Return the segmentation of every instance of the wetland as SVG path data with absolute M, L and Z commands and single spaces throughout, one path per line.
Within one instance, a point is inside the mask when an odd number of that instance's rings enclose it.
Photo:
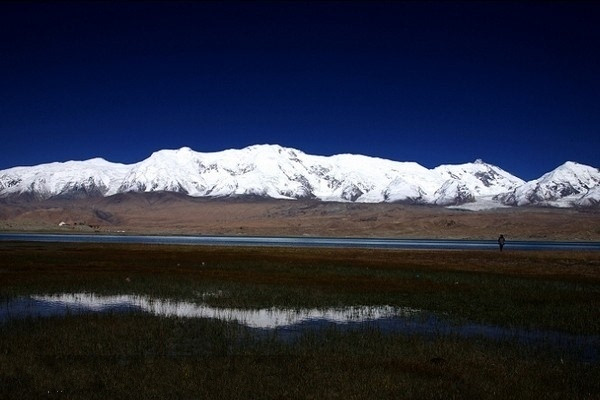
M 317 248 L 305 249 L 276 248 L 0 242 L 0 384 L 4 398 L 44 397 L 65 398 L 523 398 L 596 398 L 600 390 L 599 340 L 600 326 L 600 253 L 594 252 L 545 251 L 541 252 L 445 251 Z

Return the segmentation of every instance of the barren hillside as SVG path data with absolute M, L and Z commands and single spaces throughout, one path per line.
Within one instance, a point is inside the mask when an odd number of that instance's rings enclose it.
M 512 239 L 600 240 L 600 212 L 587 210 L 540 208 L 506 208 L 476 212 L 449 209 L 441 207 L 398 204 L 369 204 L 251 199 L 206 200 L 170 193 L 151 193 L 147 194 L 121 194 L 105 198 L 70 200 L 53 200 L 12 203 L 6 202 L 0 203 L 0 231 L 114 232 L 160 234 L 207 234 L 349 236 L 374 237 L 428 238 L 495 238 L 501 233 Z

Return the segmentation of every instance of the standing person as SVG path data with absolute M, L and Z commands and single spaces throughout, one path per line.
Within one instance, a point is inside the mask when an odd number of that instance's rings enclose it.
M 505 243 L 505 239 L 503 235 L 501 234 L 498 239 L 498 242 L 501 253 L 502 251 Z

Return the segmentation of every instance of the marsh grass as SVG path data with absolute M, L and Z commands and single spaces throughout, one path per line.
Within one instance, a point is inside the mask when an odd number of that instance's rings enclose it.
M 471 321 L 479 323 L 532 329 L 555 330 L 579 334 L 597 334 L 600 330 L 600 254 L 577 252 L 515 252 L 504 254 L 485 251 L 412 251 L 256 248 L 230 248 L 182 246 L 105 245 L 89 244 L 22 244 L 0 243 L 0 299 L 21 295 L 83 292 L 102 294 L 136 294 L 206 303 L 215 307 L 246 308 L 282 307 L 287 308 L 341 307 L 351 305 L 388 305 L 413 308 L 443 314 L 458 322 Z
M 240 399 L 256 398 L 349 399 L 474 399 L 589 399 L 598 398 L 600 375 L 598 363 L 587 364 L 569 353 L 542 346 L 525 346 L 515 341 L 498 341 L 442 335 L 384 334 L 373 328 L 351 331 L 336 329 L 303 333 L 294 341 L 281 340 L 274 331 L 257 332 L 232 322 L 202 319 L 165 318 L 141 314 L 108 314 L 15 320 L 0 324 L 0 398 L 65 398 L 74 399 L 115 398 L 207 398 Z M 242 248 L 125 245 L 0 243 L 0 298 L 4 301 L 20 295 L 68 293 L 133 294 L 206 303 L 216 307 L 241 308 L 277 307 L 288 308 L 384 305 L 415 308 L 441 315 L 458 323 L 467 321 L 500 326 L 597 335 L 600 330 L 600 253 L 554 252 L 416 251 Z
M 3 398 L 37 398 L 51 394 L 56 398 L 216 398 L 231 399 L 254 398 L 402 398 L 415 399 L 480 398 L 527 399 L 534 393 L 542 398 L 592 398 L 598 393 L 600 378 L 598 367 L 513 343 L 499 343 L 482 340 L 466 340 L 454 337 L 428 339 L 417 336 L 383 334 L 375 329 L 347 332 L 333 328 L 320 333 L 307 332 L 294 341 L 282 341 L 269 334 L 257 335 L 236 324 L 219 321 L 153 317 L 144 315 L 112 315 L 108 314 L 37 320 L 18 320 L 0 327 L 0 382 Z

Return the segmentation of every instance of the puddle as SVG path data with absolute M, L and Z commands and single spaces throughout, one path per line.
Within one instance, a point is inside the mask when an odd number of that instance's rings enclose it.
M 277 308 L 255 309 L 243 309 L 212 307 L 208 305 L 188 302 L 153 299 L 149 297 L 128 295 L 105 296 L 83 293 L 81 294 L 65 294 L 46 296 L 33 296 L 14 299 L 5 304 L 0 311 L 0 322 L 15 318 L 75 315 L 84 313 L 123 312 L 146 312 L 157 316 L 191 318 L 208 318 L 236 322 L 251 328 L 267 329 L 288 328 L 312 321 L 328 322 L 336 324 L 361 323 L 380 319 L 414 315 L 419 310 L 405 309 L 388 306 L 376 307 L 359 307 L 308 309 L 281 309 Z
M 254 309 L 242 309 L 214 307 L 200 303 L 155 299 L 147 296 L 127 295 L 104 296 L 86 293 L 22 297 L 5 301 L 0 308 L 0 323 L 22 318 L 42 318 L 55 316 L 78 315 L 86 313 L 107 313 L 112 312 L 123 313 L 148 313 L 156 316 L 190 318 L 205 318 L 236 322 L 247 327 L 261 331 L 273 330 L 283 339 L 296 337 L 308 330 L 318 330 L 334 327 L 338 329 L 351 330 L 374 328 L 386 333 L 401 333 L 435 337 L 440 335 L 447 336 L 454 335 L 464 338 L 485 338 L 500 341 L 516 341 L 527 346 L 547 346 L 580 354 L 580 359 L 587 362 L 598 362 L 600 358 L 600 335 L 573 335 L 550 331 L 514 329 L 482 324 L 469 324 L 457 325 L 435 315 L 415 309 L 386 306 L 358 306 L 339 308 L 289 309 L 274 308 Z

